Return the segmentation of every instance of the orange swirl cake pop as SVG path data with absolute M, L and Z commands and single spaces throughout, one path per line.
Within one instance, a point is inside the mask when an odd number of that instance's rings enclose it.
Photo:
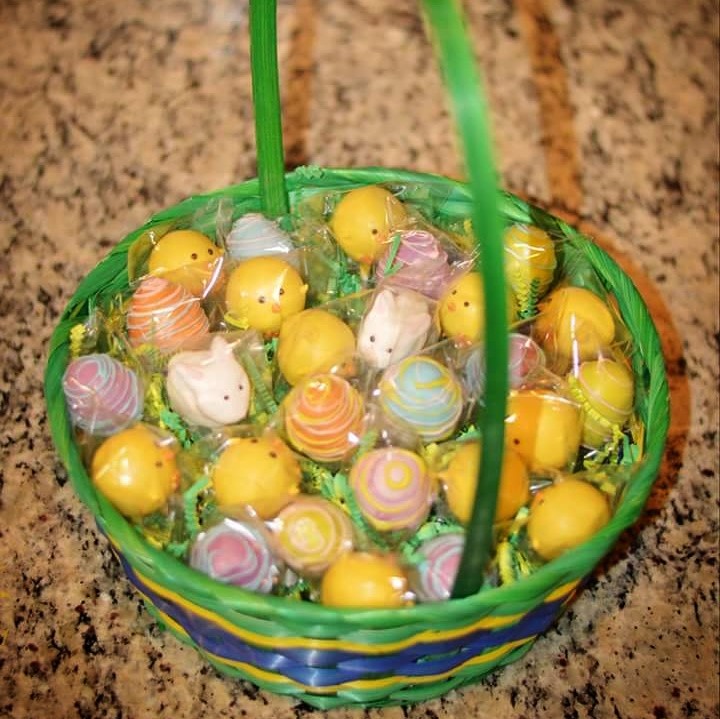
M 352 525 L 347 515 L 338 507 L 324 498 L 313 496 L 304 496 L 298 498 L 283 509 L 274 522 L 277 526 L 275 537 L 278 552 L 288 565 L 298 572 L 311 576 L 319 576 L 344 552 L 353 548 L 353 534 Z
M 130 301 L 127 313 L 127 330 L 131 345 L 137 347 L 145 343 L 152 344 L 165 353 L 171 353 L 183 349 L 191 349 L 196 347 L 207 337 L 209 330 L 209 323 L 199 300 L 184 288 L 163 278 L 152 276 L 142 281 Z
M 285 430 L 289 441 L 297 450 L 318 461 L 329 462 L 341 460 L 358 443 L 364 431 L 364 405 L 360 394 L 344 378 L 331 374 L 323 374 L 306 379 L 291 390 L 283 402 L 285 417 Z

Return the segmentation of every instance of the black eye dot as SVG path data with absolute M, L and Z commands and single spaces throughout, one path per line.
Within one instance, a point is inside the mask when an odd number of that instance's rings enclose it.
M 208 248 L 208 253 L 211 257 L 214 253 L 214 250 L 212 248 Z
M 388 354 L 391 354 L 393 351 L 393 349 L 391 348 L 389 348 L 386 350 Z
M 451 294 L 454 295 L 458 294 L 457 293 L 457 289 L 456 289 L 454 290 L 453 290 Z
M 191 259 L 193 260 L 197 260 L 198 258 L 198 254 L 194 252 L 191 255 Z
M 373 235 L 377 235 L 379 231 L 377 228 L 373 228 L 371 231 L 371 232 Z
M 468 301 L 466 301 L 462 304 L 466 307 L 469 307 L 470 306 L 470 302 Z
M 163 467 L 163 464 L 161 460 L 157 460 L 155 463 L 155 467 L 159 469 Z
M 230 396 L 228 395 L 224 395 L 223 399 L 226 401 L 228 401 L 230 398 Z
M 238 389 L 242 391 L 244 389 L 244 385 L 243 384 L 239 384 L 238 387 Z
M 376 340 L 375 336 L 373 335 L 372 334 L 369 338 L 370 342 L 373 342 L 373 344 Z
M 285 294 L 285 292 L 284 288 L 280 288 L 279 292 L 279 296 L 280 294 L 281 296 Z
M 256 444 L 258 443 L 258 439 L 257 438 L 253 438 L 249 441 L 251 441 L 251 443 Z
M 520 444 L 520 440 L 518 438 L 514 438 L 513 440 L 513 444 L 515 445 L 519 445 Z
M 264 296 L 260 296 L 259 298 L 258 296 L 258 301 L 260 304 L 264 304 L 266 301 L 265 297 Z
M 275 451 L 270 451 L 269 454 L 270 457 L 274 459 L 277 458 L 278 455 L 277 454 Z

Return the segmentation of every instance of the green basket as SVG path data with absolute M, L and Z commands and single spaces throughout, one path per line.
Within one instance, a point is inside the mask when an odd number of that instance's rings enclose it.
M 477 89 L 456 4 L 442 0 L 423 0 L 456 106 L 471 177 L 470 185 L 438 176 L 383 168 L 347 169 L 302 168 L 283 174 L 278 111 L 272 104 L 278 88 L 269 83 L 269 111 L 276 116 L 276 127 L 258 138 L 260 178 L 191 199 L 161 212 L 120 242 L 77 288 L 53 334 L 45 378 L 45 391 L 54 442 L 79 497 L 89 508 L 152 615 L 179 639 L 192 645 L 218 670 L 277 693 L 290 695 L 324 709 L 342 705 L 372 706 L 415 702 L 437 696 L 472 681 L 526 653 L 536 637 L 552 625 L 583 582 L 620 536 L 639 516 L 652 487 L 663 454 L 669 417 L 667 383 L 659 340 L 648 311 L 632 283 L 611 258 L 586 237 L 557 218 L 513 196 L 486 189 L 493 176 L 484 142 L 483 107 L 473 98 L 462 107 L 468 88 Z M 70 329 L 87 319 L 94 305 L 129 289 L 127 250 L 144 232 L 192 217 L 196 226 L 212 227 L 211 203 L 221 198 L 231 204 L 234 218 L 258 210 L 274 216 L 320 191 L 343 191 L 377 182 L 389 187 L 439 226 L 473 217 L 474 226 L 488 228 L 482 249 L 486 284 L 503 287 L 502 270 L 489 278 L 488 255 L 502 256 L 497 239 L 504 224 L 535 224 L 586 260 L 615 301 L 632 339 L 634 372 L 637 391 L 636 413 L 645 426 L 645 445 L 610 522 L 588 541 L 512 584 L 472 592 L 463 598 L 394 610 L 340 610 L 273 596 L 255 594 L 211 580 L 152 546 L 95 490 L 84 467 L 65 404 L 61 379 L 70 358 Z M 271 81 L 274 72 L 274 0 L 254 0 L 253 37 L 255 43 L 253 65 L 267 91 L 267 74 L 257 53 L 269 60 Z M 491 498 L 478 502 L 474 518 L 493 516 L 501 454 L 486 451 L 481 469 Z M 500 398 L 483 419 L 483 433 L 502 432 L 507 381 L 506 360 L 502 353 L 494 360 L 501 365 Z M 487 324 L 504 338 L 507 331 L 502 304 L 486 302 Z M 479 552 L 466 552 L 465 562 L 486 565 L 489 537 L 468 537 L 468 546 L 479 547 Z M 255 97 L 258 122 L 264 112 L 262 92 Z

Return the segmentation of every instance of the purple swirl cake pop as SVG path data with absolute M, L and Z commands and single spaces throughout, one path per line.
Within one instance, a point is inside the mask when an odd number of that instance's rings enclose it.
M 278 574 L 278 569 L 268 544 L 263 535 L 250 524 L 226 518 L 224 521 L 199 535 L 194 542 L 190 554 L 189 562 L 192 567 L 221 582 L 230 584 L 261 593 L 269 593 L 273 587 Z
M 453 588 L 464 546 L 464 535 L 460 533 L 449 533 L 434 537 L 423 544 L 419 550 L 421 560 L 416 570 L 416 580 L 413 587 L 417 596 L 420 601 L 443 601 L 449 599 Z
M 376 265 L 375 274 L 378 284 L 384 283 L 413 290 L 437 300 L 443 293 L 453 276 L 453 271 L 448 262 L 448 255 L 434 235 L 424 230 L 407 230 L 391 235 L 387 248 Z
M 74 359 L 67 368 L 63 380 L 63 388 L 70 417 L 74 425 L 94 435 L 107 436 L 117 433 L 140 419 L 143 409 L 143 390 L 138 376 L 130 369 L 117 360 L 105 354 L 92 354 Z

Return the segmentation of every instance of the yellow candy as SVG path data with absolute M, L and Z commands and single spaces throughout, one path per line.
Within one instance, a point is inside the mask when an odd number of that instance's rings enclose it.
M 511 394 L 508 400 L 505 434 L 508 446 L 519 454 L 531 470 L 554 469 L 565 469 L 574 461 L 579 449 L 582 426 L 581 409 L 574 403 L 552 392 L 525 390 L 521 390 Z
M 204 296 L 217 281 L 220 269 L 219 262 L 223 253 L 206 235 L 194 230 L 176 230 L 168 233 L 161 238 L 151 252 L 148 263 L 149 272 L 180 285 L 196 296 Z
M 247 506 L 251 506 L 261 519 L 271 519 L 299 493 L 301 474 L 300 467 L 292 452 L 278 437 L 233 438 L 217 460 L 212 472 L 212 483 L 218 505 L 226 515 L 232 516 L 234 509 L 242 515 Z
M 341 320 L 327 311 L 316 309 L 309 309 L 295 315 L 283 324 L 279 336 L 277 354 L 278 365 L 282 373 L 290 384 L 294 385 L 307 376 L 328 371 L 341 365 L 350 360 L 355 350 L 355 338 L 351 329 Z
M 539 307 L 540 313 L 534 325 L 534 335 L 548 355 L 555 369 L 563 372 L 571 361 L 595 359 L 600 355 L 603 349 L 610 345 L 615 335 L 615 326 L 613 317 L 608 307 L 602 299 L 587 289 L 575 287 L 563 287 L 552 292 Z
M 356 189 L 347 193 L 337 205 L 330 222 L 330 228 L 338 243 L 347 255 L 367 268 L 378 258 L 381 253 L 389 231 L 403 225 L 407 218 L 407 213 L 401 202 L 385 189 L 377 186 L 369 186 Z
M 168 446 L 163 446 L 163 439 L 146 425 L 137 424 L 108 438 L 100 445 L 93 458 L 91 466 L 92 481 L 102 494 L 124 515 L 130 517 L 142 517 L 162 509 L 177 486 L 180 474 L 176 463 L 174 450 Z
M 287 262 L 279 258 L 271 256 L 262 256 L 243 261 L 231 273 L 226 289 L 226 304 L 232 320 L 240 326 L 250 327 L 269 335 L 277 333 L 286 319 L 304 309 L 307 288 L 298 272 Z
M 453 456 L 448 466 L 439 476 L 444 484 L 445 497 L 451 512 L 461 523 L 467 525 L 470 520 L 476 492 L 478 470 L 481 457 L 481 444 L 475 440 L 462 444 Z M 495 521 L 500 522 L 512 519 L 520 508 L 529 500 L 529 477 L 527 469 L 519 454 L 506 447 L 504 454 L 495 515 Z
M 610 510 L 605 495 L 589 483 L 576 479 L 567 479 L 540 491 L 535 497 L 531 506 L 527 528 L 529 541 L 533 549 L 544 559 L 549 561 L 559 556 L 564 552 L 590 538 L 610 520 Z
M 480 339 L 485 327 L 484 298 L 482 276 L 477 272 L 469 272 L 453 283 L 440 301 L 439 310 L 439 317 L 442 331 L 445 336 L 459 341 L 472 343 Z M 507 301 L 507 314 L 508 322 L 513 321 L 515 314 L 515 301 L 512 293 L 508 290 Z
M 553 241 L 546 232 L 534 226 L 514 225 L 507 230 L 504 236 L 505 260 L 505 272 L 509 282 L 518 300 L 521 312 L 528 312 L 532 310 L 530 303 L 544 294 L 552 282 L 557 263 Z
M 576 378 L 570 377 L 573 394 L 583 405 L 585 411 L 584 416 L 582 442 L 591 447 L 600 448 L 613 437 L 613 427 L 622 428 L 632 412 L 633 406 L 634 390 L 633 375 L 627 367 L 613 360 L 602 359 L 597 361 L 589 361 L 581 364 Z
M 321 602 L 328 606 L 344 608 L 397 608 L 410 603 L 406 597 L 408 586 L 407 578 L 395 559 L 391 557 L 362 552 L 348 552 L 341 555 L 323 576 L 321 587 Z

